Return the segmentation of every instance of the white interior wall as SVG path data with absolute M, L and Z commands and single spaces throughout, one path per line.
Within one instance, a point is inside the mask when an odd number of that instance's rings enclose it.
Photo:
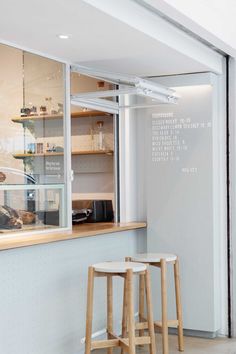
M 201 171 L 206 170 L 213 175 L 209 178 L 204 176 L 198 195 L 206 209 L 205 217 L 199 218 L 201 207 L 195 214 L 193 210 L 191 216 L 193 223 L 203 227 L 205 231 L 197 231 L 197 226 L 187 231 L 183 229 L 187 224 L 181 229 L 180 221 L 176 215 L 182 215 L 184 206 L 188 197 L 183 194 L 183 201 L 171 207 L 171 197 L 165 189 L 165 185 L 169 180 L 174 194 L 178 184 L 175 177 L 161 170 L 161 163 L 159 167 L 158 178 L 148 164 L 150 143 L 148 129 L 151 111 L 158 111 L 158 107 L 148 110 L 130 110 L 124 118 L 123 124 L 128 125 L 127 136 L 123 136 L 122 145 L 126 152 L 127 164 L 129 160 L 137 173 L 130 173 L 123 164 L 123 174 L 127 173 L 129 196 L 125 217 L 146 219 L 148 223 L 148 239 L 149 249 L 152 250 L 179 253 L 181 260 L 181 273 L 183 280 L 183 301 L 185 309 L 185 328 L 200 331 L 204 331 L 210 335 L 216 332 L 223 335 L 227 335 L 227 279 L 226 256 L 226 212 L 225 137 L 225 86 L 224 77 L 213 80 L 213 96 L 209 97 L 209 101 L 204 101 L 208 106 L 209 112 L 205 109 L 195 117 L 197 120 L 206 119 L 212 118 L 213 129 L 210 146 L 202 147 L 201 134 L 189 154 L 193 157 L 184 163 L 191 167 L 192 159 L 199 161 L 198 155 L 203 151 L 202 163 L 207 165 L 199 167 Z M 161 83 L 170 86 L 185 79 L 175 77 L 166 82 L 160 78 Z M 190 295 L 189 290 L 199 279 L 200 285 L 204 277 L 207 285 L 201 285 Z M 204 75 L 189 75 L 191 82 L 191 76 L 196 85 L 201 84 Z M 161 220 L 166 212 L 167 218 L 163 225 L 163 236 L 160 229 L 155 227 L 156 223 L 160 226 Z M 197 257 L 193 265 L 198 264 L 191 274 L 187 275 L 193 257 Z M 204 86 L 196 86 L 196 96 L 205 90 Z M 196 245 L 195 249 L 187 260 L 190 244 Z M 187 187 L 187 178 L 195 178 L 184 174 L 181 178 L 185 180 L 183 188 Z M 188 95 L 194 105 L 194 86 Z M 165 198 L 155 194 L 157 190 L 165 190 Z M 213 304 L 209 315 L 203 322 L 204 315 L 210 310 L 209 303 Z M 204 260 L 204 272 L 198 263 Z M 193 311 L 198 301 L 198 315 Z M 173 223 L 173 240 L 169 231 Z M 192 187 L 188 186 L 188 195 L 192 193 Z M 209 139 L 207 138 L 205 143 L 209 145 Z M 201 182 L 196 179 L 197 186 Z M 204 294 L 199 290 L 204 288 Z M 174 307 L 171 311 L 174 317 Z M 164 110 L 160 105 L 159 111 Z M 197 203 L 193 202 L 195 209 Z M 203 192 L 204 187 L 208 192 Z M 195 275 L 196 279 L 190 279 Z M 172 307 L 173 302 L 169 298 Z M 197 246 L 199 249 L 196 255 Z
M 130 109 L 121 109 L 119 115 L 119 165 L 120 193 L 120 218 L 121 222 L 126 222 L 140 220 L 146 220 L 145 213 L 139 212 L 139 206 L 137 199 L 142 188 L 142 185 L 138 187 L 138 179 L 139 181 L 137 158 L 139 151 L 140 143 L 137 136 L 137 111 Z M 135 97 L 126 95 L 120 97 L 120 104 L 129 105 L 135 102 Z M 137 189 L 140 187 L 140 190 Z
M 213 170 L 219 173 L 214 173 L 213 188 L 213 202 L 214 212 L 213 216 L 214 220 L 215 252 L 215 257 L 214 262 L 216 266 L 215 269 L 215 284 L 221 289 L 217 293 L 215 308 L 217 308 L 220 325 L 219 335 L 228 335 L 228 277 L 227 264 L 228 260 L 227 251 L 227 190 L 226 149 L 227 149 L 226 142 L 227 116 L 226 67 L 226 60 L 224 60 L 223 73 L 222 75 L 216 77 L 214 84 L 215 89 L 213 99 L 215 103 L 213 106 L 213 121 L 214 125 L 213 140 Z
M 236 176 L 236 165 L 235 161 L 236 151 L 236 126 L 235 122 L 236 110 L 236 99 L 235 101 L 236 93 L 236 63 L 235 59 L 231 58 L 229 65 L 230 75 L 230 89 L 229 94 L 230 100 L 229 113 L 230 145 L 230 157 L 231 155 L 230 164 L 230 193 L 231 191 L 230 200 L 230 205 L 231 209 L 230 216 L 231 223 L 230 227 L 231 237 L 230 241 L 231 245 L 231 269 L 230 274 L 232 283 L 231 284 L 231 296 L 232 306 L 231 313 L 233 321 L 232 324 L 232 333 L 235 338 L 236 336 L 236 303 L 235 299 L 236 289 L 236 271 L 235 273 L 236 265 L 236 240 L 235 236 L 236 232 L 236 221 L 235 217 L 236 207 L 236 182 L 235 184 Z

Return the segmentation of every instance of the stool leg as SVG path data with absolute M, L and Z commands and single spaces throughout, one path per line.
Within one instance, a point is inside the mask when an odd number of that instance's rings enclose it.
M 113 332 L 113 291 L 112 276 L 108 275 L 107 278 L 107 325 L 108 339 L 111 339 L 110 332 Z M 113 352 L 112 348 L 108 348 L 107 351 L 108 354 L 112 354 Z
M 127 279 L 126 277 L 128 276 L 125 276 L 124 281 L 123 302 L 123 307 L 122 324 L 122 337 L 125 338 L 127 337 Z M 124 350 L 122 347 L 121 352 L 121 354 L 124 354 Z
M 94 282 L 94 269 L 93 267 L 89 267 L 88 274 L 87 294 L 87 302 L 86 321 L 86 327 L 85 346 L 85 354 L 90 354 L 91 350 L 92 332 L 92 326 L 93 306 L 93 302 Z
M 129 354 L 135 354 L 135 327 L 134 310 L 133 291 L 133 270 L 128 268 L 127 273 L 127 300 L 128 304 L 127 308 L 128 312 L 128 325 L 129 331 L 128 329 L 129 347 Z
M 153 316 L 152 302 L 151 295 L 150 276 L 149 270 L 147 269 L 145 273 L 145 287 L 146 293 L 147 311 L 147 315 L 148 327 L 150 339 L 150 344 L 149 346 L 150 350 L 150 354 L 156 354 L 155 341 L 154 325 Z
M 182 310 L 181 298 L 180 293 L 180 281 L 179 266 L 179 262 L 178 257 L 174 264 L 174 273 L 175 283 L 176 303 L 176 309 L 178 324 L 178 341 L 179 351 L 184 351 L 184 347 L 183 330 Z
M 166 274 L 166 261 L 163 259 L 161 259 L 161 283 L 162 311 L 162 334 L 163 350 L 163 354 L 167 354 L 169 353 L 168 348 L 168 332 L 167 305 L 167 293 Z
M 145 281 L 145 275 L 141 274 L 140 273 L 139 280 L 139 322 L 143 322 L 144 320 L 144 299 Z M 139 331 L 139 336 L 144 336 L 144 330 L 142 329 L 140 330 Z

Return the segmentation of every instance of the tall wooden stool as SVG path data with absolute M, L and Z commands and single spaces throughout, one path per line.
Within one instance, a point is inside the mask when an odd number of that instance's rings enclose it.
M 141 262 L 145 264 L 160 268 L 161 272 L 161 292 L 162 314 L 162 321 L 154 321 L 154 326 L 159 329 L 162 333 L 163 350 L 163 354 L 169 354 L 168 343 L 168 327 L 177 327 L 178 331 L 178 347 L 179 351 L 184 351 L 183 328 L 182 313 L 182 309 L 180 291 L 179 261 L 177 256 L 173 254 L 151 253 L 147 253 L 145 254 L 139 254 L 133 257 L 127 257 L 125 261 Z M 168 320 L 167 315 L 167 293 L 166 272 L 166 268 L 167 264 L 173 264 L 174 268 L 175 293 L 176 301 L 176 308 L 177 320 Z M 142 276 L 141 277 L 139 292 L 139 321 L 145 321 L 144 310 L 144 288 Z M 140 331 L 140 335 L 143 335 L 143 331 L 144 330 Z
M 107 348 L 108 354 L 112 354 L 112 347 L 121 347 L 123 353 L 125 351 L 131 354 L 135 354 L 135 346 L 142 344 L 149 344 L 150 354 L 155 354 L 155 339 L 154 328 L 151 299 L 150 278 L 149 271 L 145 264 L 133 262 L 102 262 L 89 267 L 88 274 L 87 303 L 85 349 L 85 354 L 90 354 L 91 350 L 96 349 Z M 93 306 L 94 278 L 97 277 L 107 277 L 107 339 L 92 341 L 92 328 Z M 147 319 L 147 327 L 149 332 L 147 336 L 140 336 L 136 337 L 135 330 L 139 324 L 135 324 L 133 294 L 134 290 L 133 277 L 134 273 L 142 277 L 143 285 L 146 291 Z M 119 276 L 124 278 L 123 318 L 122 323 L 122 335 L 120 336 L 113 333 L 113 290 L 112 281 L 114 276 Z

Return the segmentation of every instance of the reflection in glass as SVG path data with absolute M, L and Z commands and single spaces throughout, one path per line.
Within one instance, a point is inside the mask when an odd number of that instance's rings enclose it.
M 46 58 L 0 44 L 0 115 L 1 119 L 0 140 L 0 230 L 6 228 L 4 222 L 9 212 L 14 214 L 14 210 L 19 214 L 19 210 L 34 214 L 36 220 L 34 224 L 38 228 L 43 225 L 49 226 L 45 218 L 39 216 L 39 210 L 43 215 L 43 210 L 54 209 L 61 215 L 62 201 L 64 197 L 58 198 L 58 193 L 61 195 L 61 186 L 60 192 L 49 193 L 51 185 L 63 185 L 64 181 L 64 103 L 63 64 Z M 62 216 L 60 216 L 57 226 L 63 226 Z M 25 229 L 24 225 L 18 229 Z M 15 188 L 21 186 L 19 190 Z M 14 225 L 10 223 L 14 230 Z
M 62 212 L 63 208 L 64 186 L 58 184 L 49 186 L 41 185 L 37 185 L 31 186 L 31 191 L 29 191 L 27 185 L 22 185 L 12 186 L 8 185 L 4 186 L 0 186 L 0 233 L 8 231 L 17 231 L 22 230 L 26 231 L 38 229 L 47 229 L 61 227 L 65 226 Z M 34 210 L 30 210 L 29 205 L 29 197 L 32 195 Z

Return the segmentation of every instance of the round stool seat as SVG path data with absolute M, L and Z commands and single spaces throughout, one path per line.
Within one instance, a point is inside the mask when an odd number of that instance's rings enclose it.
M 120 262 L 108 261 L 106 262 L 98 263 L 93 265 L 93 267 L 97 272 L 112 273 L 126 273 L 128 269 L 132 269 L 134 273 L 139 272 L 145 271 L 147 268 L 147 266 L 145 264 L 133 262 Z
M 176 260 L 177 258 L 177 256 L 173 254 L 161 253 L 145 253 L 141 254 L 138 254 L 132 257 L 131 256 L 131 260 L 135 262 L 154 263 L 158 263 L 163 259 L 167 262 L 171 262 Z

